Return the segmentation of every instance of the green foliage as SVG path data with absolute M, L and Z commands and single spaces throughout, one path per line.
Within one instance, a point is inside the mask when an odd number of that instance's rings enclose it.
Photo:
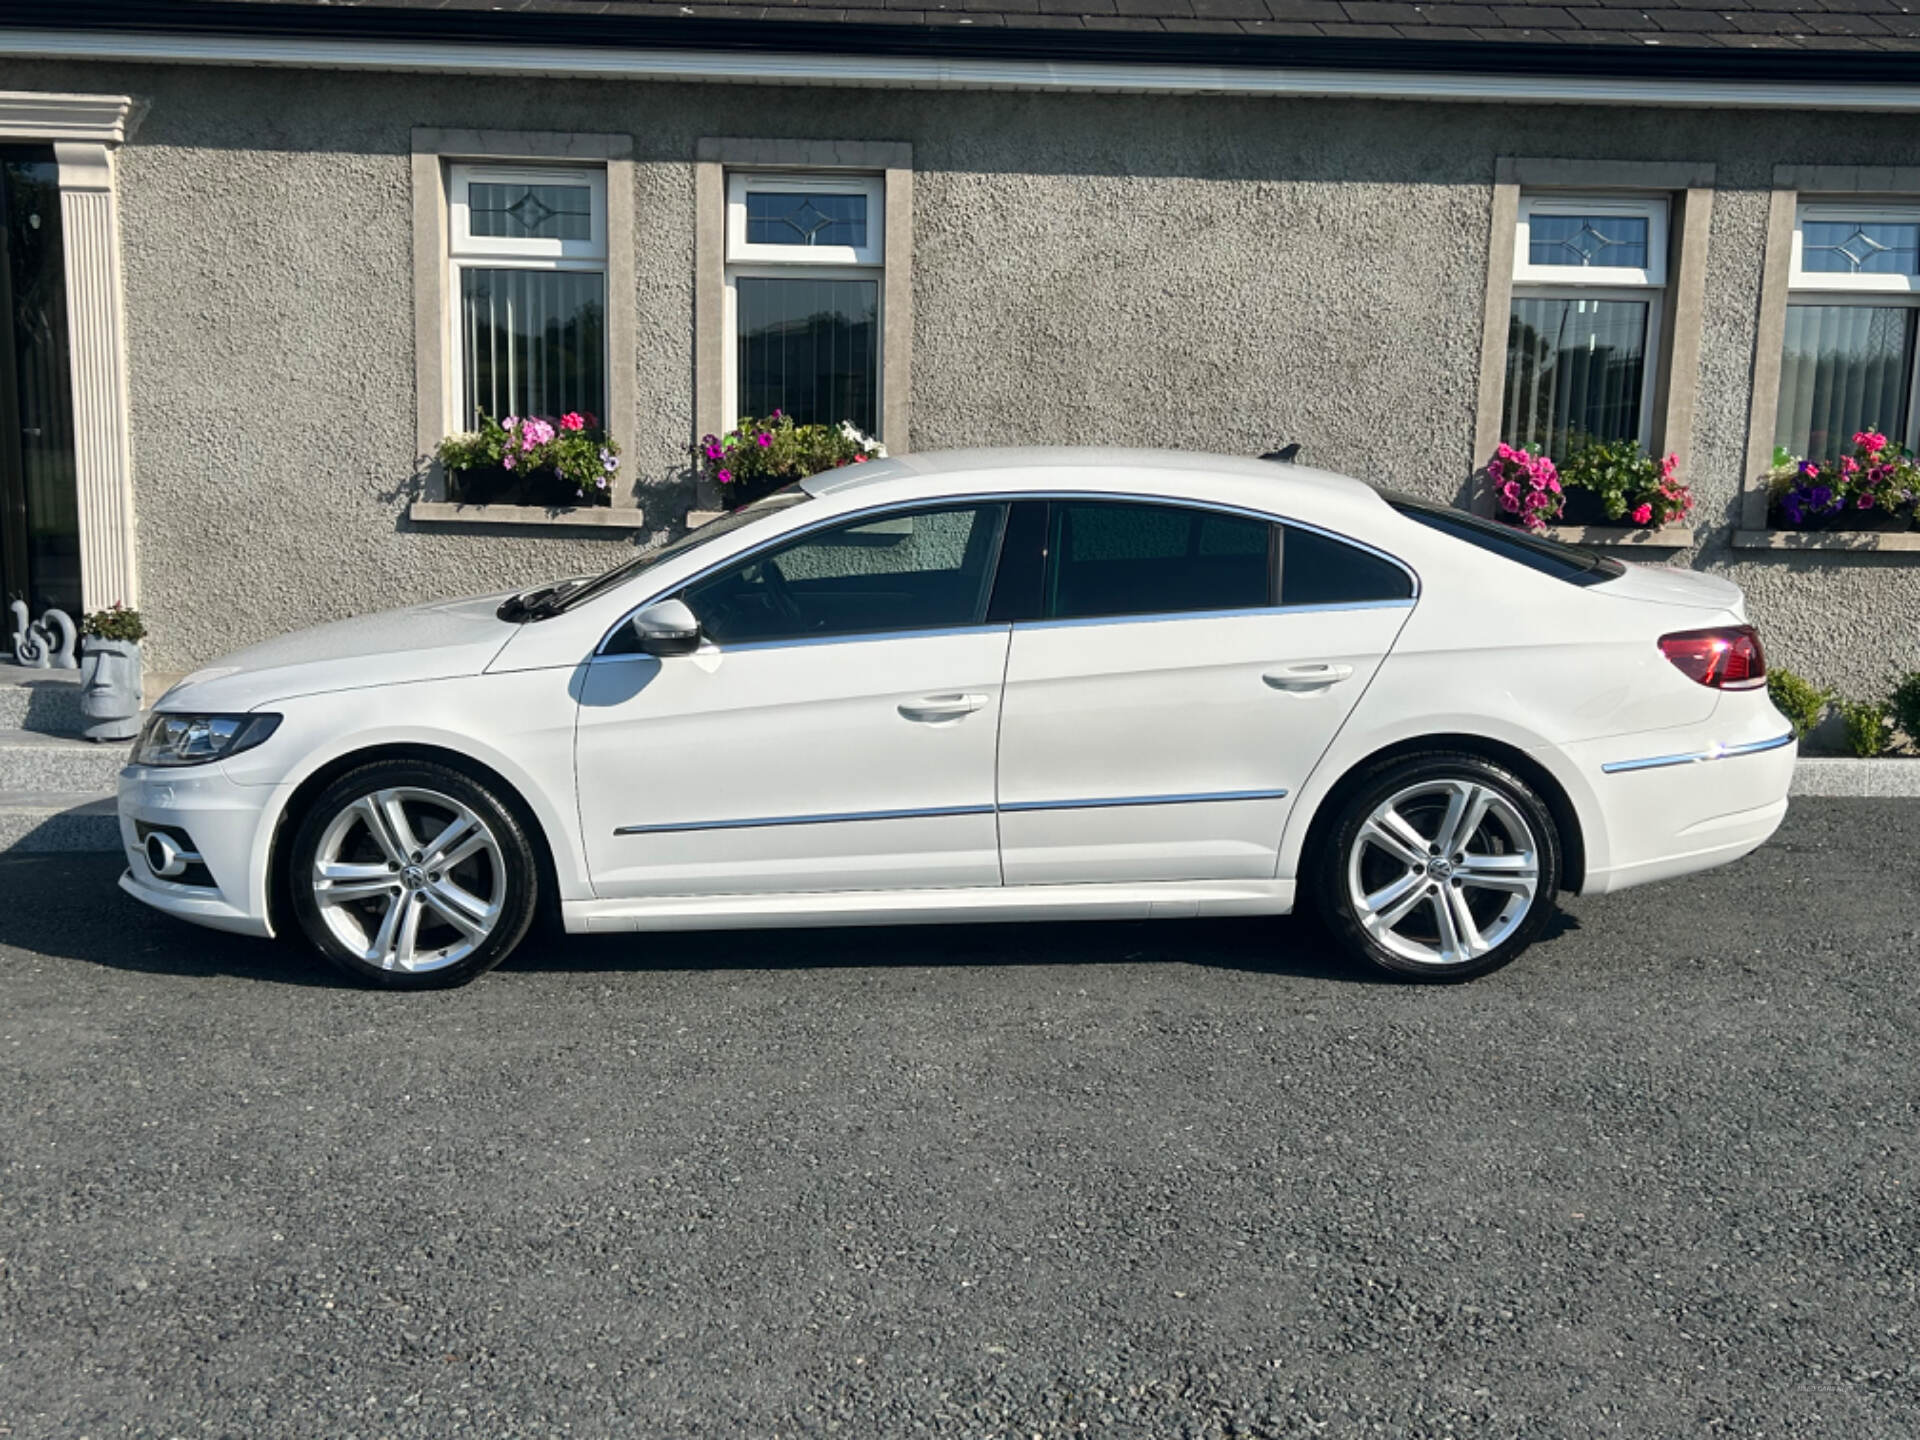
M 85 637 L 127 642 L 140 642 L 148 632 L 138 611 L 114 602 L 110 607 L 85 615 L 80 628 Z
M 1804 678 L 1787 669 L 1770 669 L 1767 678 L 1768 694 L 1775 706 L 1790 722 L 1796 739 L 1803 739 L 1822 719 L 1828 706 L 1835 698 L 1832 691 L 1817 687 Z
M 1581 441 L 1558 470 L 1562 486 L 1586 490 L 1598 496 L 1609 519 L 1655 528 L 1672 520 L 1685 520 L 1694 504 L 1690 491 L 1676 479 L 1677 460 L 1671 455 L 1659 460 L 1646 453 L 1634 439 L 1607 441 L 1589 438 Z
M 801 425 L 777 410 L 767 418 L 744 417 L 725 436 L 705 435 L 695 450 L 696 460 L 718 485 L 726 508 L 735 509 L 807 476 L 848 464 L 886 456 L 885 449 L 850 423 Z
M 1920 671 L 1908 673 L 1899 681 L 1891 695 L 1891 709 L 1908 738 L 1915 746 L 1920 746 Z
M 1856 701 L 1841 700 L 1838 707 L 1844 723 L 1848 750 L 1857 757 L 1872 757 L 1882 755 L 1890 748 L 1892 740 L 1892 719 L 1889 705 L 1881 701 Z
M 586 416 L 570 412 L 554 423 L 537 417 L 508 416 L 503 423 L 482 414 L 479 430 L 447 436 L 436 449 L 436 458 L 450 472 L 497 466 L 531 477 L 547 471 L 560 476 L 589 504 L 608 504 L 620 446 Z

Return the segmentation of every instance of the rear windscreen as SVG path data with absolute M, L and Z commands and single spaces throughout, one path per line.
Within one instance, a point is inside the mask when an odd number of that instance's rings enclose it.
M 1526 567 L 1576 585 L 1597 585 L 1626 573 L 1621 562 L 1584 547 L 1565 543 L 1397 492 L 1383 491 L 1382 496 L 1395 510 L 1410 519 Z

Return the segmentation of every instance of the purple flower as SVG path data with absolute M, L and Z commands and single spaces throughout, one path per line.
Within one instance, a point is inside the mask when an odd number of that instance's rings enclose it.
M 510 452 L 503 457 L 502 463 L 504 468 L 508 470 L 512 470 L 516 468 L 517 460 L 517 456 Z
M 757 437 L 757 444 L 762 448 L 768 448 L 771 444 L 771 435 L 765 432 L 761 432 Z

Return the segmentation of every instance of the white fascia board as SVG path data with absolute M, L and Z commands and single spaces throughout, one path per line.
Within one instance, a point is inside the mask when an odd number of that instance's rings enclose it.
M 1306 97 L 1542 104 L 1614 104 L 1704 108 L 1790 108 L 1890 112 L 1920 110 L 1920 85 L 1841 85 L 1780 82 L 1271 68 L 897 56 L 769 54 L 449 42 L 375 41 L 0 29 L 0 56 L 148 63 L 218 64 L 480 74 L 522 74 L 723 83 Z

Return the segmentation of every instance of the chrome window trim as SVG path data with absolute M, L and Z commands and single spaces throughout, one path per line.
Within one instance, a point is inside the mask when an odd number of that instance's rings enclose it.
M 1287 796 L 1288 790 L 1277 789 L 1069 800 L 1021 802 L 774 817 L 761 817 L 714 821 L 627 825 L 614 829 L 614 836 L 623 836 L 867 822 L 907 819 L 939 818 L 1082 809 L 1137 807 L 1279 799 Z
M 757 651 L 812 647 L 836 644 L 870 643 L 904 639 L 945 638 L 1006 634 L 1012 629 L 1008 622 L 997 624 L 866 632 L 739 643 L 723 647 L 705 639 L 694 655 L 726 655 Z M 605 664 L 638 661 L 657 661 L 658 657 L 639 652 L 595 655 L 592 663 Z
M 1602 763 L 1603 774 L 1625 773 L 1699 763 L 1771 751 L 1794 743 L 1795 735 L 1789 733 L 1765 740 L 1734 745 L 1716 745 L 1707 750 Z
M 1014 628 L 1021 631 L 1193 620 L 1208 620 L 1385 609 L 1411 609 L 1416 601 L 1409 599 L 1281 605 L 1215 610 L 1140 613 L 1015 622 Z
M 606 655 L 606 647 L 637 612 L 735 563 L 840 524 L 890 515 L 989 503 L 1014 504 L 1021 501 L 1054 500 L 1155 504 L 1202 510 L 1292 526 L 1356 548 L 1396 567 L 1409 578 L 1414 593 L 1400 600 L 1355 602 L 1351 605 L 1258 607 L 1242 612 L 1176 612 L 1165 618 L 1190 618 L 1219 613 L 1267 614 L 1277 612 L 1300 613 L 1318 610 L 1413 606 L 1423 594 L 1420 576 L 1407 562 L 1365 541 L 1289 516 L 1224 502 L 1134 492 L 1047 490 L 974 493 L 884 503 L 841 513 L 783 533 L 725 557 L 635 604 L 608 628 L 590 660 L 631 658 Z M 1042 625 L 1139 621 L 1145 616 L 1079 617 L 1071 620 L 1019 622 L 1024 625 Z M 821 644 L 862 639 L 868 636 L 797 637 Z M 876 632 L 888 635 L 912 635 L 930 632 L 911 630 Z M 749 642 L 770 645 L 790 642 Z

